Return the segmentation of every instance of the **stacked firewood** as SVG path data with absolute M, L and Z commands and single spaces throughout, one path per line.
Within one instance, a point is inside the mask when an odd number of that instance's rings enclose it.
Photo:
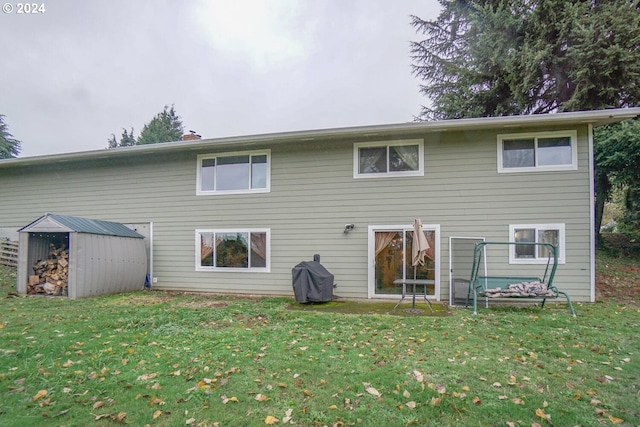
M 27 292 L 29 294 L 61 295 L 68 296 L 68 260 L 69 254 L 64 244 L 58 248 L 53 244 L 51 244 L 48 259 L 36 261 L 33 267 L 34 275 L 29 276 L 29 280 Z

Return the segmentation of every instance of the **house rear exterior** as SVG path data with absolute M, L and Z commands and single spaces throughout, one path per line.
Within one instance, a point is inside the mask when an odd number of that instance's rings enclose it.
M 559 244 L 560 262 L 554 283 L 577 301 L 595 301 L 593 150 L 592 127 L 638 116 L 640 108 L 628 109 L 399 124 L 188 141 L 0 161 L 0 232 L 9 235 L 47 212 L 132 224 L 149 224 L 152 284 L 155 289 L 261 295 L 292 295 L 291 267 L 320 253 L 322 264 L 336 277 L 338 296 L 350 298 L 390 298 L 400 292 L 392 280 L 414 274 L 406 250 L 410 247 L 412 220 L 420 217 L 432 248 L 418 274 L 434 281 L 434 300 L 450 301 L 452 278 L 465 278 L 469 243 L 482 238 L 488 241 L 548 241 Z M 546 263 L 546 254 L 517 249 L 488 255 L 488 268 L 506 273 L 535 271 Z

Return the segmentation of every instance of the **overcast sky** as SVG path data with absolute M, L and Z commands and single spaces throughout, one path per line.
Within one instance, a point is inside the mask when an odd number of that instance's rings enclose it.
M 2 0 L 14 6 L 12 13 L 0 13 L 1 64 L 0 69 L 0 112 L 14 137 L 22 141 L 21 157 L 106 148 L 110 134 L 120 137 L 123 127 L 133 127 L 136 135 L 166 105 L 174 105 L 187 131 L 194 130 L 205 138 L 366 125 L 410 122 L 428 100 L 418 93 L 420 81 L 410 74 L 409 42 L 421 38 L 409 24 L 411 13 L 425 19 L 435 18 L 441 10 L 437 0 L 185 0 L 130 1 L 126 0 L 43 0 L 46 12 L 38 14 L 17 14 L 18 2 Z

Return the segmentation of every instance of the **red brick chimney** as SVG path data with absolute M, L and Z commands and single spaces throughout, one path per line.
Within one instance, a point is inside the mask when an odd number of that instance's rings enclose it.
M 191 130 L 190 130 L 188 134 L 184 134 L 182 137 L 182 141 L 198 140 L 201 139 L 201 135 L 198 134 L 197 135 L 195 131 Z

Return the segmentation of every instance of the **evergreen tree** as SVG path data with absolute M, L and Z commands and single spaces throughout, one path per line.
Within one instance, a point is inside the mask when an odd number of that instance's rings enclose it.
M 170 108 L 167 106 L 148 123 L 144 125 L 143 129 L 138 138 L 135 137 L 132 127 L 129 133 L 125 128 L 119 141 L 113 133 L 108 140 L 108 148 L 113 148 L 137 145 L 176 141 L 181 140 L 184 131 L 183 125 L 180 117 L 176 113 L 173 104 Z
M 13 137 L 4 121 L 5 115 L 0 114 L 0 159 L 16 158 L 19 155 L 21 146 L 21 142 Z
M 425 81 L 420 91 L 432 100 L 432 107 L 423 107 L 420 119 L 433 119 L 493 116 L 587 110 L 640 105 L 640 3 L 636 0 L 547 0 L 540 2 L 529 0 L 440 0 L 443 10 L 435 21 L 425 21 L 413 15 L 411 24 L 427 38 L 411 44 L 414 73 Z
M 111 136 L 108 140 L 108 148 L 113 148 L 131 146 L 137 145 L 136 138 L 135 138 L 133 129 L 132 127 L 130 132 L 123 128 L 123 133 L 122 133 L 120 141 L 118 142 L 114 134 L 111 134 Z
M 165 106 L 163 111 L 159 113 L 148 123 L 144 127 L 137 141 L 137 144 L 146 144 L 166 142 L 177 141 L 181 140 L 183 133 L 183 125 L 181 119 L 176 113 L 173 104 L 169 110 L 169 106 Z
M 426 36 L 424 40 L 410 44 L 414 73 L 425 81 L 420 90 L 432 101 L 432 105 L 423 107 L 418 119 L 442 119 L 530 114 L 640 106 L 640 1 L 636 0 L 440 0 L 443 9 L 437 19 L 427 22 L 413 15 L 412 26 Z M 628 128 L 637 126 L 637 122 L 631 125 L 619 124 L 603 128 L 595 134 L 597 229 L 598 233 L 604 204 L 614 186 L 628 185 L 630 189 L 640 187 L 640 170 L 624 163 L 638 157 L 640 150 Z M 640 206 L 640 201 L 629 200 L 640 192 L 628 191 L 627 206 Z M 615 172 L 625 167 L 626 173 Z

